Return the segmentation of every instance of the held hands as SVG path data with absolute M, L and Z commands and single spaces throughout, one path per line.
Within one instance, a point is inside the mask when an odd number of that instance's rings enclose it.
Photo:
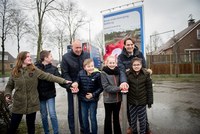
M 72 92 L 72 93 L 76 93 L 80 90 L 78 88 L 78 84 L 79 83 L 75 82 L 73 84 L 72 82 L 71 88 L 70 88 Z
M 120 88 L 122 93 L 127 93 L 128 91 L 129 85 L 125 82 L 124 82 L 120 84 Z
M 91 99 L 93 97 L 92 93 L 87 93 L 86 96 L 87 99 Z
M 66 80 L 66 84 L 69 84 L 73 82 L 71 81 Z
M 5 98 L 6 101 L 9 105 L 12 101 L 11 96 L 10 95 L 6 95 Z

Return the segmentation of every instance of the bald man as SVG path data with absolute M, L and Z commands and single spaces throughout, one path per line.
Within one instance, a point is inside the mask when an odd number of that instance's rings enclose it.
M 83 69 L 83 61 L 88 58 L 90 57 L 89 53 L 83 51 L 81 42 L 79 40 L 75 40 L 72 44 L 72 50 L 69 52 L 63 55 L 61 65 L 61 69 L 62 77 L 73 82 L 76 80 L 78 72 Z M 69 127 L 71 134 L 73 134 L 75 133 L 74 116 L 74 110 L 73 99 L 73 95 L 70 88 L 71 87 L 67 88 L 68 100 L 68 121 Z M 81 130 L 80 131 L 82 132 L 83 125 L 81 115 L 80 105 L 79 107 L 79 118 Z

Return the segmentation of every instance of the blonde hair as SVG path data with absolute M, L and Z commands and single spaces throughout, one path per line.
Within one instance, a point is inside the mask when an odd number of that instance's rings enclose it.
M 94 59 L 89 58 L 87 59 L 85 59 L 83 63 L 83 67 L 84 67 L 89 64 L 95 61 L 92 60 Z
M 117 57 L 112 55 L 111 55 L 107 57 L 105 61 L 105 65 L 107 65 L 107 63 L 108 63 L 110 59 L 114 59 L 117 65 Z

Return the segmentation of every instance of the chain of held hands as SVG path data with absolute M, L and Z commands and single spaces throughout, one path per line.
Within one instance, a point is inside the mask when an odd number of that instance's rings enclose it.
M 119 85 L 121 86 L 119 86 L 122 93 L 127 93 L 128 91 L 129 85 L 125 82 L 124 82 Z M 79 92 L 78 85 L 78 84 L 79 83 L 76 82 L 72 83 L 72 84 L 70 88 L 72 92 L 72 93 L 76 93 Z M 86 95 L 87 100 L 88 99 L 90 99 L 94 96 L 91 95 L 93 94 L 88 92 Z

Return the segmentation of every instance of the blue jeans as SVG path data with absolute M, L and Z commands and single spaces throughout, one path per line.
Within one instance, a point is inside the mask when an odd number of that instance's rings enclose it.
M 89 122 L 88 118 L 90 113 L 90 118 L 92 131 L 91 134 L 97 134 L 98 129 L 97 124 L 96 113 L 97 115 L 97 102 L 87 102 L 81 101 L 82 118 L 83 122 L 84 132 L 84 134 L 90 134 L 90 129 Z
M 68 96 L 68 123 L 70 131 L 71 134 L 75 134 L 75 130 L 74 119 L 74 107 L 73 94 L 71 92 L 67 92 Z M 83 124 L 82 120 L 81 111 L 80 101 L 78 99 L 78 106 L 79 104 L 78 108 L 79 116 L 80 130 L 83 131 L 82 128 L 83 130 Z
M 59 133 L 57 117 L 55 107 L 55 97 L 44 101 L 40 101 L 40 110 L 42 121 L 45 134 L 49 134 L 48 116 L 47 107 L 49 112 L 49 113 L 52 125 L 52 126 L 54 133 L 54 134 L 58 134 Z

